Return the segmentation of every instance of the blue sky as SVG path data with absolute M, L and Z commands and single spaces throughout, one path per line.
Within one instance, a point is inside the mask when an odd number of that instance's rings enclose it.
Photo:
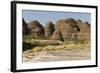
M 91 14 L 89 13 L 84 13 L 70 12 L 63 12 L 49 11 L 44 11 L 30 10 L 23 10 L 23 17 L 24 19 L 27 23 L 31 20 L 37 20 L 43 25 L 45 25 L 48 21 L 52 21 L 54 24 L 57 20 L 62 19 L 68 18 L 81 19 L 84 23 L 86 21 L 90 23 L 91 23 Z

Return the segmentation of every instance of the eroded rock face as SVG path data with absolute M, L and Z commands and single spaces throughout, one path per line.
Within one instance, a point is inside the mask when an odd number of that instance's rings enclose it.
M 23 30 L 24 34 L 30 33 L 33 37 L 34 38 L 38 38 L 36 39 L 41 38 L 42 38 L 42 39 L 46 37 L 49 39 L 54 40 L 67 41 L 79 39 L 88 40 L 92 39 L 90 37 L 91 34 L 90 33 L 91 28 L 90 30 L 90 26 L 91 27 L 89 23 L 87 22 L 82 22 L 80 19 L 76 20 L 72 19 L 74 18 L 65 18 L 67 19 L 62 19 L 58 20 L 54 25 L 50 20 L 45 26 L 45 28 L 41 25 L 43 24 L 40 24 L 37 20 L 31 21 L 27 24 L 23 19 Z
M 55 28 L 54 24 L 50 21 L 45 25 L 45 36 L 47 37 L 51 37 L 55 29 Z
M 53 40 L 57 40 L 64 41 L 62 34 L 59 29 L 56 29 L 50 39 Z
M 77 25 L 76 21 L 74 19 L 70 18 L 68 19 L 58 20 L 55 25 L 55 29 L 61 30 L 60 31 L 62 34 L 64 40 L 71 40 L 72 34 L 76 32 L 79 32 L 80 30 L 80 29 Z
M 80 34 L 79 32 L 78 36 L 80 39 L 89 40 L 89 42 L 91 38 L 90 35 L 91 37 L 91 32 L 89 31 L 91 31 L 90 27 L 91 27 L 89 23 L 87 22 L 83 22 L 76 24 L 78 25 L 80 29 Z
M 31 20 L 28 24 L 28 28 L 30 29 L 31 35 L 33 35 L 34 39 L 35 38 L 43 37 L 45 32 L 44 27 L 36 20 L 32 21 Z

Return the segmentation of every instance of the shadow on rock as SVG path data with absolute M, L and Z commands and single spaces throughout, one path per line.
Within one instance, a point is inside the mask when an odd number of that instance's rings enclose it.
M 32 47 L 36 47 L 37 46 L 26 42 L 23 42 L 23 51 L 24 51 L 34 48 Z

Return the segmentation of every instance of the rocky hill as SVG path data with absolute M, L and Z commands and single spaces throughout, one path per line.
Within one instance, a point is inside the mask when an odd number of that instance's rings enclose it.
M 56 22 L 55 24 L 52 22 L 50 21 L 46 23 L 48 24 L 45 24 L 45 27 L 38 21 L 37 20 L 31 21 L 28 23 L 25 22 L 23 18 L 23 30 L 24 34 L 29 33 L 31 34 L 27 34 L 33 36 L 33 38 L 37 38 L 35 39 L 42 38 L 40 39 L 44 38 L 43 39 L 47 38 L 49 40 L 57 40 L 64 41 L 79 40 L 86 40 L 90 41 L 90 34 L 91 36 L 90 31 L 90 27 L 91 25 L 87 22 L 82 22 L 82 21 L 78 19 L 79 20 L 76 20 L 72 18 L 64 18 L 66 19 L 61 19 Z
M 30 32 L 34 39 L 35 38 L 39 38 L 44 36 L 45 30 L 43 26 L 36 20 L 32 21 L 29 22 L 27 27 L 28 27 L 29 30 L 30 28 Z
M 63 38 L 65 41 L 73 39 L 72 38 L 73 33 L 77 32 L 77 34 L 80 30 L 80 29 L 77 24 L 75 20 L 71 18 L 67 19 L 62 19 L 57 21 L 55 25 L 55 29 L 58 29 L 62 34 Z M 74 38 L 74 37 L 73 36 L 73 38 Z
M 50 21 L 46 23 L 45 28 L 45 36 L 47 37 L 51 37 L 52 35 L 55 30 L 55 28 L 54 24 Z

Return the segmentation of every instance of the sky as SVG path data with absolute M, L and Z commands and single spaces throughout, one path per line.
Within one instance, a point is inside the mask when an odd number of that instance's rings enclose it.
M 32 20 L 37 20 L 43 25 L 44 25 L 49 21 L 51 21 L 55 24 L 57 20 L 61 19 L 70 18 L 79 19 L 83 21 L 83 22 L 87 22 L 86 21 L 90 23 L 91 23 L 91 14 L 90 13 L 86 13 L 72 12 L 65 12 L 51 11 L 46 11 L 32 10 L 23 10 L 23 14 L 22 14 L 24 19 L 26 22 L 27 23 Z

